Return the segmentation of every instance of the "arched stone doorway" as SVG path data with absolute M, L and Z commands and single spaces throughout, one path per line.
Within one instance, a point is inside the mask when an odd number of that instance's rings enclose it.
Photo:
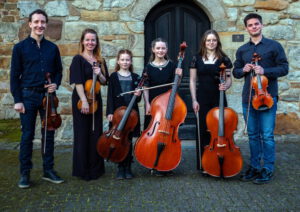
M 211 28 L 210 20 L 203 10 L 191 0 L 181 1 L 180 0 L 170 1 L 166 0 L 159 3 L 154 7 L 150 11 L 146 17 L 145 22 L 145 63 L 147 63 L 150 55 L 150 49 L 151 41 L 158 37 L 161 37 L 167 40 L 169 44 L 169 49 L 168 54 L 173 61 L 176 61 L 179 49 L 179 45 L 182 41 L 186 41 L 188 46 L 186 50 L 185 58 L 183 62 L 184 74 L 181 85 L 178 92 L 185 102 L 188 108 L 188 114 L 184 124 L 180 128 L 180 139 L 195 139 L 195 117 L 192 109 L 190 92 L 189 89 L 189 65 L 194 54 L 198 51 L 200 39 L 203 33 L 207 30 Z

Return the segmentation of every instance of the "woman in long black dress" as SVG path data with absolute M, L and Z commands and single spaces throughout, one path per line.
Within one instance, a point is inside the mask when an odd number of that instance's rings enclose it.
M 96 32 L 92 29 L 85 29 L 82 34 L 80 41 L 80 53 L 73 58 L 70 68 L 70 84 L 75 84 L 72 96 L 73 129 L 74 131 L 73 162 L 72 176 L 76 176 L 88 181 L 89 180 L 97 179 L 105 172 L 104 161 L 97 153 L 96 148 L 97 140 L 102 133 L 102 105 L 101 92 L 95 96 L 98 104 L 98 108 L 94 114 L 88 114 L 90 105 L 87 101 L 87 97 L 84 91 L 85 82 L 88 80 L 93 79 L 93 74 L 96 74 L 97 80 L 104 86 L 108 80 L 108 74 L 105 60 L 101 57 L 99 40 Z M 82 103 L 81 111 L 77 108 L 77 104 L 80 99 Z
M 111 126 L 111 124 L 115 110 L 122 106 L 128 106 L 134 94 L 129 95 L 129 94 L 122 96 L 118 97 L 119 94 L 123 92 L 131 91 L 137 88 L 139 81 L 139 75 L 133 72 L 132 58 L 133 56 L 131 51 L 126 49 L 121 49 L 118 53 L 116 61 L 115 71 L 110 76 L 108 88 L 107 101 L 107 109 L 106 114 Z M 130 179 L 134 177 L 131 171 L 131 165 L 133 157 L 132 154 L 132 138 L 140 136 L 140 119 L 139 114 L 138 103 L 141 99 L 141 91 L 135 93 L 138 97 L 132 108 L 137 111 L 138 115 L 138 123 L 133 132 L 134 133 L 130 133 L 128 138 L 131 143 L 130 145 L 130 149 L 127 156 L 122 162 L 118 163 L 118 170 L 116 175 L 116 179 L 120 180 L 125 179 Z
M 201 157 L 205 146 L 209 144 L 210 140 L 210 134 L 207 130 L 206 120 L 206 116 L 209 110 L 215 107 L 219 107 L 219 98 L 220 90 L 227 90 L 231 85 L 231 74 L 230 69 L 232 68 L 232 64 L 230 60 L 222 50 L 222 47 L 219 36 L 216 31 L 212 30 L 207 30 L 204 34 L 201 40 L 199 53 L 194 56 L 191 63 L 190 68 L 190 88 L 193 104 L 193 109 L 195 113 L 199 112 L 198 113 L 200 121 L 200 125 Z M 226 81 L 224 84 L 220 84 L 219 77 L 220 68 L 219 68 L 222 62 L 226 67 Z M 197 152 L 197 169 L 200 169 L 199 157 L 200 157 L 198 150 Z M 196 90 L 196 81 L 198 78 L 198 82 L 197 93 Z M 227 106 L 226 95 L 225 97 L 225 106 Z M 197 141 L 197 150 L 199 147 Z

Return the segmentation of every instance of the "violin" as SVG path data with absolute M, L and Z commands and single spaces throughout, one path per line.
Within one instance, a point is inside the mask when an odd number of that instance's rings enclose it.
M 100 91 L 100 84 L 97 80 L 97 76 L 94 72 L 93 74 L 93 79 L 87 80 L 85 83 L 84 89 L 88 104 L 89 104 L 89 110 L 88 114 L 93 114 L 97 111 L 98 107 L 98 105 L 97 101 L 95 101 L 97 93 L 98 95 Z M 82 102 L 80 99 L 77 104 L 77 107 L 80 111 L 82 108 Z M 99 66 L 100 65 L 96 62 L 94 62 L 93 65 L 93 67 Z
M 262 111 L 265 110 L 270 109 L 273 105 L 274 104 L 272 96 L 268 93 L 267 89 L 268 85 L 268 79 L 263 75 L 258 74 L 252 79 L 251 84 L 252 86 L 255 91 L 255 95 L 252 98 L 252 105 L 254 109 Z M 258 65 L 258 61 L 261 60 L 261 57 L 256 53 L 253 54 L 252 62 L 256 65 Z
M 130 147 L 130 142 L 128 138 L 129 133 L 134 130 L 138 122 L 138 114 L 136 110 L 132 109 L 136 100 L 137 96 L 134 94 L 128 106 L 122 106 L 116 109 L 113 115 L 112 126 L 110 130 L 102 134 L 98 140 L 97 145 L 97 151 L 100 156 L 104 158 L 113 162 L 120 162 L 124 160 L 128 154 Z M 137 87 L 140 88 L 142 87 L 148 75 L 144 74 L 139 83 Z
M 150 111 L 152 118 L 150 123 L 147 129 L 143 131 L 142 135 L 140 137 L 136 142 L 134 148 L 134 153 L 138 162 L 145 167 L 153 170 L 162 171 L 169 171 L 175 169 L 179 164 L 181 160 L 181 142 L 178 136 L 178 130 L 179 126 L 185 119 L 187 112 L 187 108 L 184 102 L 177 93 L 180 81 L 180 77 L 176 73 L 172 89 L 154 98 L 151 104 L 151 111 Z M 180 46 L 180 50 L 178 60 L 178 68 L 180 68 L 184 57 L 184 51 L 187 46 L 184 41 Z
M 209 175 L 217 177 L 231 177 L 236 175 L 240 172 L 242 168 L 243 162 L 241 154 L 239 147 L 234 144 L 233 137 L 233 132 L 237 130 L 238 118 L 237 113 L 232 109 L 224 106 L 224 95 L 225 91 L 221 90 L 220 92 L 219 107 L 212 108 L 208 113 L 206 118 L 207 128 L 211 135 L 210 144 L 205 147 L 202 158 L 202 167 Z M 220 67 L 221 68 L 220 77 L 220 82 L 223 83 L 225 82 L 225 65 L 222 63 Z
M 48 131 L 52 131 L 55 130 L 61 126 L 62 120 L 60 114 L 57 113 L 57 109 L 59 102 L 59 101 L 55 94 L 53 93 L 46 92 L 46 96 L 43 99 L 42 103 L 43 107 L 46 112 L 46 114 L 43 119 L 42 122 L 42 128 L 46 128 Z M 50 73 L 46 73 L 46 77 L 47 83 L 51 84 L 51 82 Z

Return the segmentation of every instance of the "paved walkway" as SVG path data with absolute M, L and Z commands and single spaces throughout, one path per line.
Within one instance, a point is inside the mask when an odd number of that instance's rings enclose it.
M 148 170 L 140 166 L 136 161 L 133 165 L 133 170 L 137 178 L 121 181 L 115 180 L 116 164 L 106 163 L 106 174 L 101 178 L 95 181 L 85 182 L 71 176 L 71 168 L 72 148 L 68 146 L 56 146 L 56 171 L 67 181 L 59 185 L 52 184 L 42 180 L 42 166 L 39 149 L 35 149 L 33 157 L 34 167 L 31 173 L 32 186 L 28 189 L 19 189 L 16 184 L 19 178 L 18 151 L 15 144 L 0 144 L 0 191 L 1 195 L 0 202 L 0 211 L 123 211 L 173 211 L 222 211 L 300 211 L 300 178 L 300 142 L 295 143 L 281 143 L 277 145 L 277 158 L 275 178 L 270 184 L 258 185 L 240 182 L 236 177 L 229 179 L 223 179 L 208 177 L 203 177 L 195 170 L 195 150 L 193 145 L 184 145 L 182 161 L 175 171 L 175 175 L 170 177 L 159 177 L 151 176 Z M 249 156 L 248 144 L 239 144 L 246 162 Z

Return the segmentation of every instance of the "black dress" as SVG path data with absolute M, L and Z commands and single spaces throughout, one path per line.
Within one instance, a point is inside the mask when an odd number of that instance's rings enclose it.
M 128 106 L 129 102 L 130 102 L 132 97 L 133 97 L 133 94 L 128 94 L 123 96 L 117 97 L 120 93 L 129 91 L 134 89 L 137 88 L 139 81 L 139 77 L 136 73 L 131 73 L 131 75 L 129 75 L 129 79 L 125 79 L 124 78 L 126 77 L 119 76 L 118 72 L 113 72 L 110 76 L 108 87 L 107 102 L 107 106 L 106 115 L 112 114 L 116 111 L 115 110 L 122 106 Z M 135 102 L 133 106 L 133 109 L 137 111 L 138 115 L 138 123 L 134 130 L 134 132 L 129 135 L 129 140 L 131 141 L 133 136 L 134 137 L 138 137 L 140 134 L 140 121 L 139 114 L 138 103 L 141 99 L 141 97 L 138 97 Z M 131 163 L 133 158 L 132 155 L 132 142 L 130 148 L 128 155 L 121 163 L 118 164 L 121 166 L 130 166 Z M 125 80 L 120 81 L 119 78 L 123 78 Z M 110 122 L 110 126 L 111 128 L 111 124 Z
M 77 104 L 80 99 L 75 87 L 72 94 L 72 103 L 73 125 L 74 135 L 73 158 L 73 164 L 72 175 L 87 180 L 97 179 L 105 172 L 104 161 L 98 154 L 96 149 L 96 145 L 99 138 L 103 131 L 102 110 L 102 104 L 101 93 L 95 97 L 98 104 L 98 108 L 94 115 L 94 131 L 92 130 L 93 120 L 93 114 L 82 114 L 78 108 L 77 109 Z M 70 68 L 70 84 L 82 84 L 84 87 L 86 80 L 92 79 L 93 73 L 92 65 L 85 59 L 80 55 L 76 55 L 73 59 Z M 104 62 L 106 79 L 108 80 L 108 75 L 107 68 Z
M 176 66 L 173 62 L 169 61 L 167 61 L 167 63 L 163 66 L 158 67 L 151 63 L 148 63 L 145 68 L 143 72 L 147 72 L 148 76 L 148 81 L 144 84 L 148 87 L 150 87 L 174 82 L 175 72 Z M 151 104 L 152 100 L 157 96 L 161 94 L 166 92 L 172 88 L 171 86 L 165 86 L 167 87 L 163 87 L 155 89 L 150 89 L 149 92 L 149 103 Z M 144 128 L 145 130 L 148 126 L 151 120 L 151 116 L 149 115 L 145 115 L 144 124 Z
M 204 147 L 210 143 L 210 134 L 207 130 L 206 120 L 206 116 L 210 109 L 214 108 L 219 106 L 219 82 L 220 84 L 219 77 L 220 69 L 219 67 L 223 62 L 227 69 L 232 68 L 232 63 L 228 57 L 224 57 L 221 59 L 216 60 L 214 64 L 205 64 L 202 59 L 201 55 L 195 55 L 189 67 L 197 69 L 197 75 L 198 83 L 196 95 L 197 95 L 197 100 L 200 106 L 199 114 L 200 128 L 201 152 L 201 156 L 203 153 Z M 226 107 L 227 105 L 226 96 L 224 94 L 224 101 Z M 199 160 L 197 159 L 197 167 L 199 170 Z M 199 157 L 199 151 L 197 151 L 197 158 Z M 198 149 L 198 142 L 196 142 Z

